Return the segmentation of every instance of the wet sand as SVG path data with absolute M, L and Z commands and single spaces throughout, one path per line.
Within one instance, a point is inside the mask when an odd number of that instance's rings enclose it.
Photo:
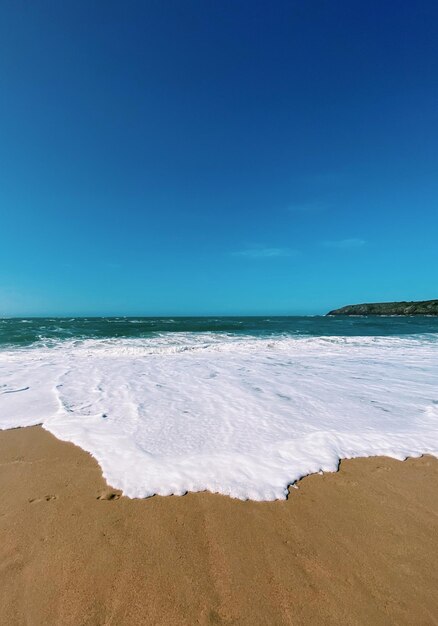
M 342 462 L 338 473 L 311 476 L 302 480 L 287 501 L 267 503 L 243 502 L 207 493 L 129 501 L 107 486 L 93 457 L 71 444 L 61 442 L 39 427 L 0 432 L 0 625 L 148 625 L 243 624 L 247 625 L 306 624 L 438 624 L 438 459 L 427 457 L 399 462 L 385 458 L 359 459 Z

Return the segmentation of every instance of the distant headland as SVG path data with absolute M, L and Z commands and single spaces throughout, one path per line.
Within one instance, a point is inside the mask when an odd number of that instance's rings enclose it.
M 403 316 L 416 315 L 434 315 L 438 316 L 438 299 L 425 301 L 411 301 L 375 303 L 367 303 L 352 305 L 348 305 L 331 311 L 326 315 L 399 315 Z

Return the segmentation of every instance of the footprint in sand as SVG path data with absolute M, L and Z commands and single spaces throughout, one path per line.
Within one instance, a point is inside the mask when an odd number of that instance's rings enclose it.
M 111 491 L 105 491 L 98 495 L 96 499 L 110 501 L 117 500 L 122 496 L 119 493 Z
M 46 501 L 46 502 L 54 500 L 58 499 L 57 498 L 57 496 L 52 494 L 48 494 L 41 498 L 31 498 L 27 501 L 30 503 L 41 502 Z

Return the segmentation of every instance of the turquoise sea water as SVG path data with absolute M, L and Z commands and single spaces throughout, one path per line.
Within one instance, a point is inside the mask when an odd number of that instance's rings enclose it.
M 438 333 L 438 318 L 430 317 L 348 317 L 336 316 L 330 317 L 316 316 L 262 317 L 124 317 L 54 318 L 12 318 L 0 319 L 0 347 L 24 346 L 36 343 L 44 344 L 66 339 L 150 338 L 170 333 L 220 333 L 260 337 L 272 335 L 317 337 L 322 336 L 400 336 Z

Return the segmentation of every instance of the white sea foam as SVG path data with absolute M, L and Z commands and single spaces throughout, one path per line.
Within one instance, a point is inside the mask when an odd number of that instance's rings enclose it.
M 428 453 L 438 456 L 438 341 L 436 335 L 409 338 L 339 337 L 265 339 L 224 334 L 194 333 L 165 334 L 147 339 L 70 340 L 0 352 L 0 429 L 41 423 L 58 438 L 71 441 L 90 452 L 98 461 L 108 482 L 132 498 L 208 490 L 244 499 L 269 500 L 286 497 L 288 484 L 311 472 L 336 470 L 339 459 L 383 454 L 400 459 Z

